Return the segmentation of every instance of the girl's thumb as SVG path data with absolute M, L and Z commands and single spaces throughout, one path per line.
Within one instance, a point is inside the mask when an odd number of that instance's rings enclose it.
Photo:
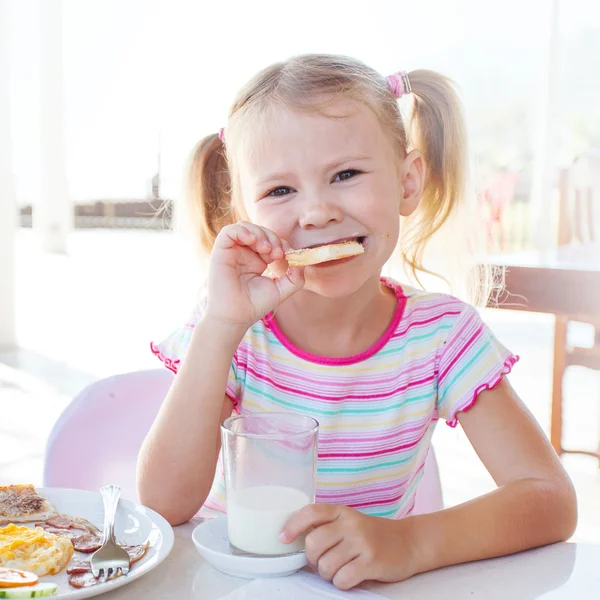
M 304 275 L 304 267 L 290 267 L 286 274 L 276 279 L 275 282 L 279 291 L 281 304 L 299 290 L 303 288 L 305 282 Z

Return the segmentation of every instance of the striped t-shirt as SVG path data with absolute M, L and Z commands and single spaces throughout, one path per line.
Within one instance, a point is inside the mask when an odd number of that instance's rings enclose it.
M 246 333 L 233 358 L 225 392 L 233 401 L 235 410 L 242 413 L 263 412 L 291 412 L 314 417 L 319 423 L 316 502 L 345 505 L 376 517 L 401 518 L 411 513 L 436 423 L 440 417 L 453 427 L 457 425 L 457 413 L 468 409 L 482 390 L 494 387 L 511 369 L 517 358 L 504 347 L 484 324 L 475 309 L 451 296 L 420 291 L 383 278 L 383 283 L 393 289 L 398 299 L 396 313 L 386 331 L 372 347 L 357 355 L 336 359 L 312 355 L 294 346 L 285 336 L 271 314 L 254 324 Z M 175 373 L 189 344 L 193 329 L 202 315 L 199 308 L 189 321 L 152 350 Z M 204 506 L 207 511 L 225 512 L 223 471 L 220 458 L 213 486 Z

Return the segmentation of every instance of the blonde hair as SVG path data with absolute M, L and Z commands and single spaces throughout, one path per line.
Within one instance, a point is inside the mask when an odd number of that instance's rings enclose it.
M 301 55 L 270 66 L 257 74 L 240 90 L 231 107 L 225 132 L 226 144 L 214 133 L 199 142 L 193 154 L 189 172 L 189 198 L 202 249 L 209 253 L 222 226 L 238 221 L 242 215 L 235 155 L 257 141 L 257 128 L 266 128 L 269 115 L 279 107 L 320 111 L 337 98 L 342 97 L 352 99 L 370 108 L 395 147 L 401 160 L 411 149 L 418 149 L 423 154 L 426 170 L 423 196 L 416 211 L 409 217 L 403 218 L 398 257 L 404 274 L 419 286 L 423 275 L 434 275 L 447 283 L 451 291 L 478 303 L 487 302 L 492 286 L 492 279 L 486 269 L 465 262 L 466 256 L 474 254 L 476 227 L 459 231 L 459 223 L 464 223 L 467 205 L 467 137 L 462 105 L 451 81 L 442 75 L 428 70 L 418 70 L 408 73 L 413 93 L 400 101 L 405 106 L 402 112 L 398 100 L 390 90 L 385 77 L 361 62 L 349 57 L 333 55 Z M 448 245 L 441 250 L 444 255 L 452 254 L 461 274 L 450 274 L 451 268 L 444 269 L 450 276 L 442 276 L 432 265 L 437 261 L 428 259 L 426 251 L 437 234 L 450 226 L 453 253 L 448 253 Z

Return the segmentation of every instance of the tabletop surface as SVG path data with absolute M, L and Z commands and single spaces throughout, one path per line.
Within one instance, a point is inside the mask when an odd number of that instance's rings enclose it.
M 511 556 L 452 567 L 420 575 L 399 584 L 367 584 L 363 588 L 388 599 L 413 599 L 426 600 L 437 598 L 448 600 L 468 599 L 503 600 L 521 600 L 539 598 L 546 600 L 600 598 L 600 545 L 567 543 L 562 543 Z M 205 600 L 216 600 L 250 582 L 224 575 L 218 572 L 199 555 L 191 540 L 192 530 L 202 521 L 194 520 L 175 528 L 175 545 L 169 557 L 159 566 L 138 580 L 99 597 L 109 600 L 120 600 L 135 598 L 147 600 L 186 600 L 194 598 Z
M 488 257 L 487 262 L 504 266 L 516 266 L 538 268 L 592 271 L 600 271 L 600 244 L 574 244 L 566 246 L 550 248 L 546 250 L 529 250 L 520 252 L 497 254 Z

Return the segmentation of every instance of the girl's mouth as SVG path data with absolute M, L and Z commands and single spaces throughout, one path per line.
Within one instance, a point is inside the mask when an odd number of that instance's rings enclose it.
M 340 244 L 348 242 L 357 242 L 365 248 L 365 244 L 367 237 L 365 236 L 354 236 L 352 237 L 342 238 L 322 243 L 306 246 L 308 249 L 337 244 Z

